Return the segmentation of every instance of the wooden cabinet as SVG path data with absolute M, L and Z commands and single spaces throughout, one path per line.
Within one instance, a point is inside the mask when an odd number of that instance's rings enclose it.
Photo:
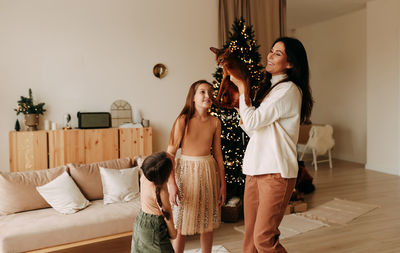
M 49 131 L 48 134 L 49 158 L 49 169 L 61 165 L 69 163 L 67 162 L 76 163 L 85 163 L 85 131 L 81 130 L 58 130 L 54 131 Z
M 119 145 L 120 157 L 129 157 L 133 158 L 138 155 L 145 156 L 149 156 L 152 152 L 152 128 L 119 128 L 119 138 L 120 136 Z
M 72 130 L 64 130 L 50 131 L 48 132 L 49 152 L 49 166 L 50 168 L 69 163 L 89 163 L 114 159 L 118 158 L 118 128 L 111 128 L 109 129 L 90 129 L 80 130 L 76 129 Z
M 100 161 L 116 159 L 119 158 L 118 133 L 118 129 L 104 129 L 100 130 L 91 130 L 85 133 L 85 163 L 91 163 Z
M 150 155 L 152 152 L 152 128 L 110 128 L 108 129 L 80 129 L 66 130 L 46 131 L 24 132 L 10 132 L 10 165 L 11 171 L 36 170 L 41 169 L 50 168 L 69 163 L 89 163 L 125 157 L 134 157 L 140 155 Z
M 14 131 L 9 133 L 9 142 L 10 148 L 9 152 L 10 156 L 10 169 L 12 172 L 15 171 L 38 170 L 48 168 L 48 158 L 47 135 L 47 131 L 23 132 L 16 132 Z

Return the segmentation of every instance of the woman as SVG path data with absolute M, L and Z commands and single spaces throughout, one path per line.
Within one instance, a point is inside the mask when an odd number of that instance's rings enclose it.
M 244 200 L 245 232 L 243 252 L 287 252 L 279 241 L 279 227 L 295 185 L 298 170 L 296 146 L 298 139 L 300 123 L 307 121 L 311 113 L 313 101 L 309 84 L 309 70 L 306 52 L 301 42 L 295 38 L 283 37 L 275 41 L 267 57 L 266 78 L 258 91 L 252 106 L 246 105 L 243 93 L 245 83 L 231 75 L 231 79 L 237 86 L 240 92 L 239 111 L 243 128 L 250 137 L 243 161 L 243 172 L 246 176 Z

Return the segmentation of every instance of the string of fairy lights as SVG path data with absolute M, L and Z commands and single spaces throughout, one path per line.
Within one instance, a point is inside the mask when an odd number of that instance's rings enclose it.
M 211 114 L 217 117 L 221 120 L 221 146 L 224 160 L 225 170 L 225 179 L 227 183 L 227 192 L 228 196 L 234 196 L 241 195 L 244 189 L 245 177 L 242 172 L 242 163 L 245 151 L 249 138 L 243 131 L 239 125 L 240 118 L 238 112 L 234 109 L 228 109 L 212 106 L 211 110 Z M 260 63 L 261 57 L 258 51 L 259 46 L 257 46 L 251 26 L 246 26 L 243 18 L 234 21 L 230 35 L 230 39 L 225 43 L 224 48 L 230 47 L 231 51 L 235 55 L 247 65 L 250 76 L 250 89 L 257 88 L 259 83 L 264 77 L 263 68 Z M 222 68 L 218 67 L 213 76 L 215 78 L 214 85 L 215 97 L 218 92 L 222 78 Z
M 20 98 L 17 103 L 18 103 L 18 107 L 13 111 L 16 111 L 18 116 L 20 113 L 25 114 L 43 114 L 43 112 L 47 111 L 44 108 L 45 103 L 39 103 L 35 105 L 33 101 L 32 92 L 31 88 L 30 90 L 29 88 L 29 95 L 28 97 L 22 96 Z

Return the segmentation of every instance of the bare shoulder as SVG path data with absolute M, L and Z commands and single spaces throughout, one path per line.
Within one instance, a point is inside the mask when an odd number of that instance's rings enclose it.
M 176 123 L 178 126 L 183 126 L 185 123 L 186 115 L 181 115 L 177 118 Z
M 184 122 L 186 117 L 186 115 L 180 115 L 179 117 L 178 115 L 177 122 Z
M 220 120 L 216 117 L 211 115 L 210 115 L 212 123 L 212 125 L 216 127 L 216 128 L 221 126 Z

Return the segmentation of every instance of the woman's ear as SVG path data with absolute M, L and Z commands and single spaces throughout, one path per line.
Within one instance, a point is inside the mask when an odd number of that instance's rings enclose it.
M 293 65 L 289 62 L 288 61 L 286 68 L 288 69 L 292 69 L 293 67 Z

